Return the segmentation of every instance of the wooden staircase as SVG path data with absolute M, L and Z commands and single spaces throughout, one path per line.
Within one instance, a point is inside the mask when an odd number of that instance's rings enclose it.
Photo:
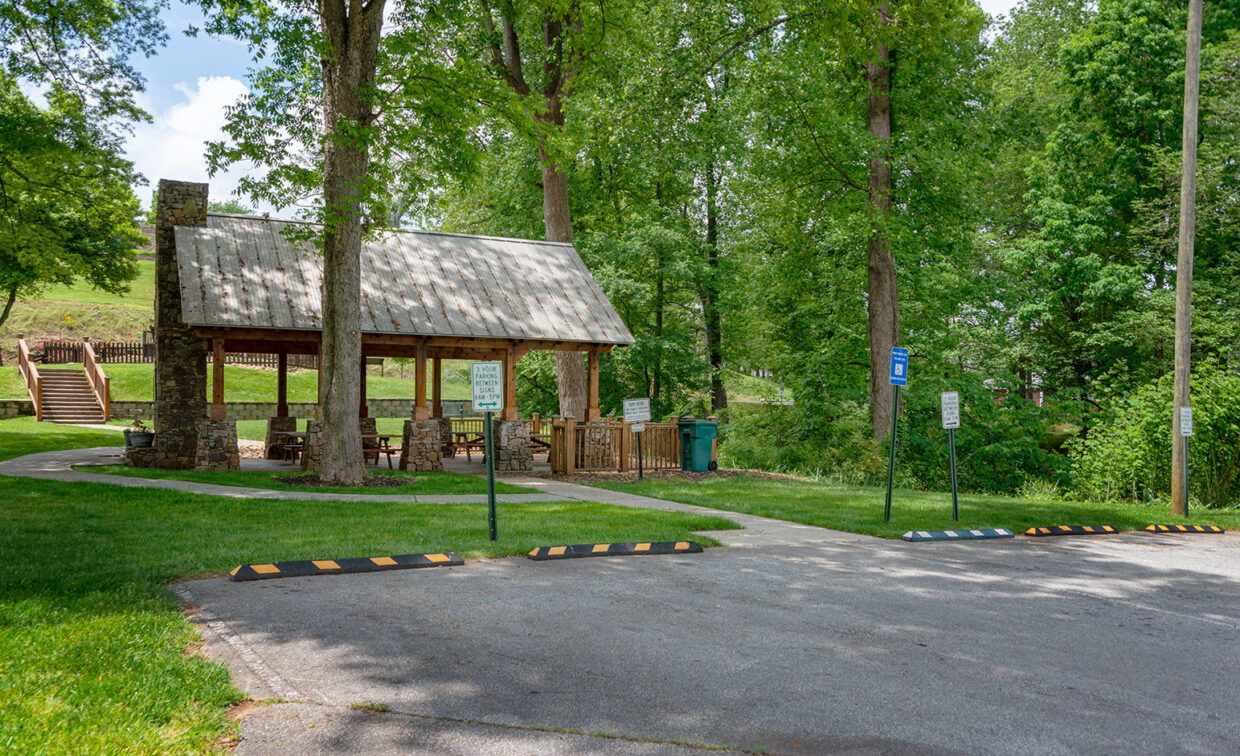
M 73 370 L 40 368 L 39 373 L 42 380 L 42 403 L 41 420 L 48 422 L 67 424 L 94 423 L 103 423 L 105 419 L 104 412 L 97 399 L 93 389 L 83 370 Z
M 83 370 L 38 368 L 24 340 L 24 334 L 19 334 L 18 343 L 19 369 L 34 407 L 37 420 L 64 424 L 103 423 L 110 418 L 110 381 L 101 369 L 100 361 L 88 339 L 83 339 Z

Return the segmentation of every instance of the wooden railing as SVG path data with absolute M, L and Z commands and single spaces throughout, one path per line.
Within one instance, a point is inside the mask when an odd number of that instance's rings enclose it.
M 636 436 L 627 422 L 578 422 L 572 419 L 553 419 L 551 423 L 549 463 L 553 472 L 567 474 L 579 471 L 612 471 L 625 472 L 638 469 Z M 642 439 L 642 466 L 648 470 L 680 468 L 680 440 L 678 426 L 674 423 L 646 423 Z
M 42 421 L 42 381 L 37 368 L 31 358 L 29 350 L 24 340 L 24 334 L 18 334 L 18 356 L 19 372 L 25 382 L 28 393 L 34 407 L 37 421 Z
M 83 368 L 88 381 L 103 412 L 103 418 L 105 422 L 110 419 L 110 379 L 102 370 L 100 357 L 96 354 L 89 338 L 85 337 L 82 342 Z

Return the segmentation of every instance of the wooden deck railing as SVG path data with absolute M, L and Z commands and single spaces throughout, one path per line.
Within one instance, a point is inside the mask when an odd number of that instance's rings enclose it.
M 551 422 L 550 447 L 550 465 L 553 472 L 567 474 L 579 471 L 610 471 L 625 472 L 638 469 L 636 436 L 627 422 L 578 422 L 572 419 L 556 419 Z M 646 423 L 642 439 L 642 467 L 649 470 L 680 468 L 680 442 L 678 426 L 674 423 Z
M 42 381 L 37 368 L 31 358 L 29 350 L 24 340 L 24 334 L 18 334 L 18 356 L 19 372 L 25 382 L 28 393 L 34 407 L 37 421 L 42 421 Z
M 83 368 L 88 381 L 103 412 L 103 418 L 105 422 L 110 419 L 110 379 L 102 370 L 100 357 L 96 354 L 89 338 L 87 337 L 82 339 Z

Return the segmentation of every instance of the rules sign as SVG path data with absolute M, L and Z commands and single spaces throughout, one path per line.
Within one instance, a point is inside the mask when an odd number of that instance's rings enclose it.
M 942 426 L 945 429 L 960 429 L 960 408 L 958 392 L 952 391 L 941 393 L 941 404 Z

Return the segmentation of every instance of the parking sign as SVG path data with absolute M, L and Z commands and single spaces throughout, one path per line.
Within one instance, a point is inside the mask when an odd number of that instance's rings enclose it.
M 471 387 L 473 410 L 477 412 L 495 412 L 503 410 L 503 363 L 498 361 L 489 362 L 474 362 L 471 366 Z
M 891 385 L 899 386 L 903 386 L 907 385 L 907 378 L 909 354 L 908 349 L 897 347 L 893 347 L 891 351 L 890 370 L 889 381 Z
M 945 429 L 960 429 L 960 409 L 958 392 L 952 391 L 941 393 L 941 404 L 942 426 Z

